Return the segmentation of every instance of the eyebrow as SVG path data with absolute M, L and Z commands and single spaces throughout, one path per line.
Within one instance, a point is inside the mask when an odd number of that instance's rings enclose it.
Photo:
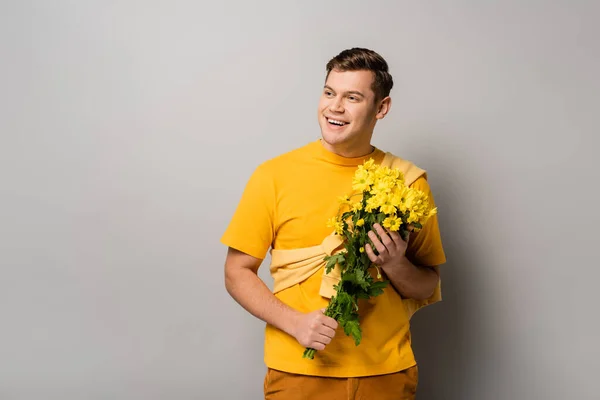
M 362 97 L 366 97 L 361 92 L 357 91 L 347 91 L 349 92 L 345 92 L 345 94 L 352 94 L 361 96 Z M 327 85 L 326 86 L 325 84 L 324 89 L 328 89 L 334 92 L 336 91 L 334 89 Z

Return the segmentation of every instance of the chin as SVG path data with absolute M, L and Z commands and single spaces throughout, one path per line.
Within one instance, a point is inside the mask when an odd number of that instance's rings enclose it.
M 347 141 L 347 137 L 346 136 L 339 133 L 331 132 L 326 132 L 328 131 L 322 129 L 321 134 L 323 141 L 332 146 L 337 146 L 343 144 Z

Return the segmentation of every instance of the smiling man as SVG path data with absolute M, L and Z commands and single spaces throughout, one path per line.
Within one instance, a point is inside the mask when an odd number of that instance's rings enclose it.
M 264 384 L 265 399 L 329 399 L 414 399 L 417 386 L 417 365 L 410 343 L 410 318 L 414 310 L 407 306 L 409 301 L 425 306 L 439 300 L 439 265 L 446 262 L 436 216 L 431 217 L 419 232 L 411 234 L 407 241 L 377 225 L 370 236 L 375 248 L 365 247 L 370 260 L 379 266 L 390 283 L 383 294 L 359 305 L 363 340 L 359 346 L 339 328 L 337 322 L 322 313 L 329 301 L 319 293 L 323 277 L 323 265 L 304 274 L 272 257 L 271 269 L 275 282 L 273 293 L 256 274 L 269 249 L 290 256 L 322 244 L 331 231 L 325 223 L 338 212 L 339 197 L 351 191 L 352 178 L 358 165 L 371 158 L 378 164 L 390 159 L 405 173 L 407 184 L 427 193 L 433 202 L 425 171 L 407 161 L 376 148 L 370 143 L 376 123 L 390 112 L 393 81 L 386 61 L 373 50 L 354 48 L 342 52 L 328 62 L 326 80 L 319 102 L 317 115 L 321 133 L 319 139 L 267 161 L 257 167 L 248 182 L 235 212 L 221 240 L 228 248 L 225 264 L 225 285 L 230 295 L 251 314 L 266 322 L 264 357 L 267 368 Z M 301 357 L 306 346 L 318 350 L 313 360 Z M 280 271 L 287 266 L 285 277 Z

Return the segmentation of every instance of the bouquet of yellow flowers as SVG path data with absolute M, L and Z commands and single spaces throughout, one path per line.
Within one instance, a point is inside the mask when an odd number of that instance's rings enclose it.
M 429 217 L 437 213 L 437 208 L 430 208 L 428 197 L 424 192 L 406 186 L 402 172 L 399 169 L 376 165 L 371 158 L 358 167 L 352 182 L 353 193 L 340 198 L 340 208 L 337 216 L 332 217 L 328 223 L 344 240 L 344 250 L 336 254 L 325 257 L 327 274 L 337 265 L 341 270 L 341 281 L 334 286 L 336 293 L 330 300 L 324 314 L 336 320 L 343 327 L 345 334 L 353 337 L 356 345 L 360 344 L 362 334 L 359 322 L 359 313 L 358 300 L 371 298 L 380 295 L 389 282 L 383 281 L 378 266 L 373 265 L 365 251 L 366 243 L 375 248 L 367 233 L 373 229 L 373 225 L 377 223 L 391 231 L 398 231 L 403 240 L 407 240 L 410 232 L 420 230 Z M 302 357 L 313 359 L 316 349 L 306 348 Z M 377 269 L 377 282 L 373 277 L 369 270 L 372 266 Z

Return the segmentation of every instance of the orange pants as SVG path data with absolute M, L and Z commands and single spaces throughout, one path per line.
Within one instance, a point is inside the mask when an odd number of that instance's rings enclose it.
M 416 365 L 403 371 L 390 374 L 364 377 L 348 378 L 335 378 L 298 375 L 272 369 L 268 369 L 265 377 L 264 386 L 265 400 L 414 400 L 418 382 L 418 370 Z

